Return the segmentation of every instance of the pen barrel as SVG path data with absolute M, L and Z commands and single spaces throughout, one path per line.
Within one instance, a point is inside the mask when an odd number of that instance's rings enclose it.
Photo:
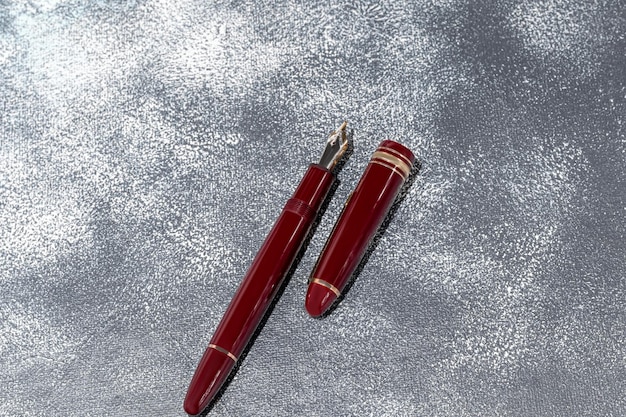
M 188 414 L 197 415 L 204 409 L 220 390 L 261 321 L 292 265 L 334 181 L 334 175 L 327 169 L 315 164 L 311 164 L 291 199 L 289 199 L 261 247 L 232 299 L 196 369 L 185 398 L 184 409 Z
M 320 209 L 330 190 L 335 178 L 331 171 L 316 164 L 311 164 L 293 195 L 287 202 L 252 263 L 226 311 L 211 340 L 211 344 L 218 346 L 238 358 L 254 333 L 291 267 Z
M 330 285 L 337 294 L 341 293 L 363 257 L 371 241 L 387 215 L 394 201 L 411 172 L 415 157 L 409 149 L 395 141 L 385 140 L 379 146 L 370 161 L 357 186 L 346 202 L 343 210 L 318 260 L 311 276 L 311 281 L 319 280 Z

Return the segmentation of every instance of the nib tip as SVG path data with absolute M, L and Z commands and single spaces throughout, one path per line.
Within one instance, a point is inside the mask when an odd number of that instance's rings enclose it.
M 348 141 L 345 130 L 348 121 L 344 121 L 337 130 L 331 133 L 327 141 L 326 147 L 322 156 L 319 164 L 330 170 L 332 170 L 339 161 L 348 148 Z

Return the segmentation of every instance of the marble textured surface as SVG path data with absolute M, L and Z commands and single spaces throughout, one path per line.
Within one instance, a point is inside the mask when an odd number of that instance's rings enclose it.
M 626 15 L 623 1 L 509 0 L 466 2 L 457 0 L 309 2 L 305 1 L 112 1 L 0 0 L 0 416 L 181 416 L 186 386 L 230 298 L 271 225 L 309 163 L 319 157 L 326 134 L 346 118 L 353 130 L 354 153 L 340 174 L 340 184 L 308 248 L 238 373 L 209 414 L 216 416 L 381 416 L 460 417 L 569 416 L 618 417 L 626 415 Z M 345 299 L 329 317 L 318 321 L 308 317 L 302 305 L 308 276 L 341 207 L 378 143 L 388 137 L 412 147 L 423 168 Z

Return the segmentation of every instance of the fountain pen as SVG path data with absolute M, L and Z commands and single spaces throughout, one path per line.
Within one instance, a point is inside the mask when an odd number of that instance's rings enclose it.
M 319 163 L 310 165 L 292 197 L 287 202 L 244 277 L 217 328 L 194 374 L 184 401 L 184 410 L 191 415 L 200 414 L 213 399 L 231 372 L 269 307 L 294 261 L 335 180 L 334 168 L 349 147 L 346 135 L 346 121 L 337 130 L 331 133 Z

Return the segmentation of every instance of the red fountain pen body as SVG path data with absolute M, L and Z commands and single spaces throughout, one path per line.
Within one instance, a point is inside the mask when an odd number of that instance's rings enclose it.
M 364 255 L 369 244 L 384 220 L 398 194 L 411 172 L 415 157 L 409 149 L 394 141 L 386 140 L 381 143 L 372 157 L 356 188 L 350 196 L 318 260 L 311 276 L 304 305 L 311 316 L 318 317 L 325 313 L 342 292 Z
M 280 215 L 257 254 L 235 294 L 216 330 L 198 366 L 190 384 L 184 403 L 184 409 L 188 414 L 195 415 L 201 413 L 212 400 L 228 377 L 272 302 L 303 243 L 319 211 L 331 188 L 335 178 L 332 169 L 347 147 L 345 124 L 334 134 L 341 148 L 337 148 L 334 142 L 330 154 L 335 160 L 329 159 L 332 134 L 320 164 L 311 164 L 293 195 L 287 202 Z

